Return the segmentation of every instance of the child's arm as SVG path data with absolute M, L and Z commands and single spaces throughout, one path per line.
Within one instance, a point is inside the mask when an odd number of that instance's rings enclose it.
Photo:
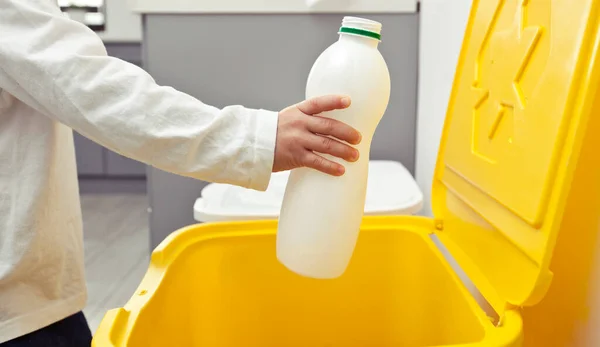
M 327 140 L 312 142 L 316 148 L 308 142 L 300 148 L 294 138 L 307 138 L 302 131 L 314 133 L 319 126 L 328 132 L 321 135 L 332 135 L 355 144 L 360 136 L 346 125 L 308 116 L 304 113 L 318 113 L 324 109 L 345 107 L 340 97 L 322 98 L 310 112 L 302 112 L 311 103 L 282 110 L 279 132 L 278 127 L 279 113 L 236 106 L 217 109 L 172 88 L 158 85 L 148 73 L 136 66 L 107 55 L 103 44 L 97 35 L 82 24 L 64 17 L 57 6 L 49 0 L 0 0 L 0 87 L 41 113 L 72 128 L 83 135 L 116 152 L 167 171 L 208 181 L 229 183 L 256 189 L 266 189 L 272 170 L 289 169 L 298 166 L 311 166 L 334 175 L 340 169 L 337 164 L 316 158 L 312 152 L 326 145 L 325 152 L 351 160 L 355 152 L 348 146 Z

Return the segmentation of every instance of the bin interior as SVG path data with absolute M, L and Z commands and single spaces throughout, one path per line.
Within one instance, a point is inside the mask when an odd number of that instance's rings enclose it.
M 486 319 L 429 238 L 427 231 L 417 232 L 402 230 L 363 230 L 352 261 L 345 275 L 335 280 L 318 280 L 301 277 L 284 268 L 275 257 L 275 229 L 265 233 L 217 237 L 194 243 L 186 248 L 168 267 L 163 278 L 136 319 L 129 336 L 129 346 L 400 346 L 411 347 L 462 344 L 480 341 L 484 338 Z

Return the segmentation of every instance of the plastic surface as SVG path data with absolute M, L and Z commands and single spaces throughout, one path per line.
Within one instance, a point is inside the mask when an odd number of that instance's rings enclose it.
M 197 199 L 194 205 L 194 219 L 200 222 L 277 219 L 279 215 L 285 189 L 289 176 L 289 172 L 282 172 L 273 174 L 269 187 L 265 192 L 261 192 L 225 184 L 210 184 L 203 189 L 201 198 Z M 402 164 L 392 161 L 370 161 L 365 206 L 365 215 L 409 215 L 418 213 L 422 206 L 423 196 L 412 175 Z
M 586 202 L 571 199 L 573 182 L 589 181 L 594 173 L 575 173 L 578 165 L 582 165 L 579 155 L 597 131 L 588 127 L 589 118 L 599 113 L 596 94 L 599 78 L 597 55 L 598 35 L 598 1 L 517 0 L 511 1 L 475 1 L 467 28 L 450 101 L 434 179 L 433 194 L 434 213 L 440 226 L 439 237 L 482 293 L 499 313 L 509 307 L 535 304 L 543 298 L 551 282 L 552 276 L 549 266 L 558 232 L 587 233 L 597 231 L 579 228 L 571 229 L 563 217 L 567 203 L 576 203 L 581 210 Z
M 330 94 L 342 94 L 352 97 L 352 106 L 347 109 L 323 113 L 322 116 L 341 120 L 359 130 L 362 135 L 362 142 L 356 146 L 361 155 L 358 161 L 351 163 L 330 156 L 326 158 L 342 163 L 346 169 L 344 176 L 335 177 L 307 168 L 294 169 L 290 175 L 280 213 L 277 240 L 277 253 L 279 260 L 291 270 L 302 275 L 318 278 L 335 278 L 343 273 L 353 253 L 365 205 L 370 147 L 374 132 L 387 107 L 391 88 L 388 67 L 377 48 L 379 40 L 359 35 L 341 33 L 338 41 L 325 50 L 318 58 L 312 68 L 307 83 L 306 98 Z M 342 25 L 365 30 L 381 31 L 381 23 L 354 17 L 345 17 Z
M 336 280 L 317 280 L 295 275 L 277 261 L 275 251 L 276 222 L 256 222 L 205 224 L 184 229 L 169 236 L 153 253 L 150 268 L 134 296 L 123 308 L 110 311 L 102 321 L 93 342 L 94 347 L 125 346 L 135 347 L 182 346 L 238 347 L 243 346 L 382 346 L 424 347 L 432 346 L 519 346 L 522 338 L 520 316 L 514 311 L 506 313 L 501 327 L 494 327 L 452 271 L 429 237 L 434 227 L 431 220 L 415 217 L 367 217 L 363 225 L 355 254 L 345 274 Z

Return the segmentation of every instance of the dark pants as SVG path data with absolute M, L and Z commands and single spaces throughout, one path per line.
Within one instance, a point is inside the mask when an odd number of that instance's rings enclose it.
M 0 347 L 91 347 L 92 336 L 91 332 L 83 313 L 80 312 L 51 325 L 26 335 L 7 342 L 0 344 Z

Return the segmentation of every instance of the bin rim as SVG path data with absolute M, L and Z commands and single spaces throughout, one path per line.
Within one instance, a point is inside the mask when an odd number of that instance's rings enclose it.
M 171 263 L 189 247 L 200 242 L 205 242 L 217 239 L 269 235 L 275 234 L 277 229 L 277 220 L 272 220 L 260 221 L 224 222 L 194 224 L 180 229 L 172 233 L 156 247 L 152 254 L 149 267 L 135 293 L 123 307 L 108 311 L 99 326 L 92 343 L 93 347 L 125 346 L 128 337 L 134 328 L 138 317 L 144 309 L 151 301 Z M 523 321 L 517 308 L 505 311 L 499 324 L 495 326 L 452 268 L 440 250 L 436 248 L 432 252 L 439 258 L 455 281 L 484 330 L 484 336 L 481 341 L 457 346 L 467 347 L 486 346 L 492 345 L 503 346 L 511 346 L 522 339 L 522 331 Z M 361 228 L 361 232 L 377 231 L 381 232 L 396 231 L 417 233 L 434 247 L 436 247 L 430 237 L 435 227 L 435 220 L 426 217 L 412 216 L 370 216 L 364 218 Z

